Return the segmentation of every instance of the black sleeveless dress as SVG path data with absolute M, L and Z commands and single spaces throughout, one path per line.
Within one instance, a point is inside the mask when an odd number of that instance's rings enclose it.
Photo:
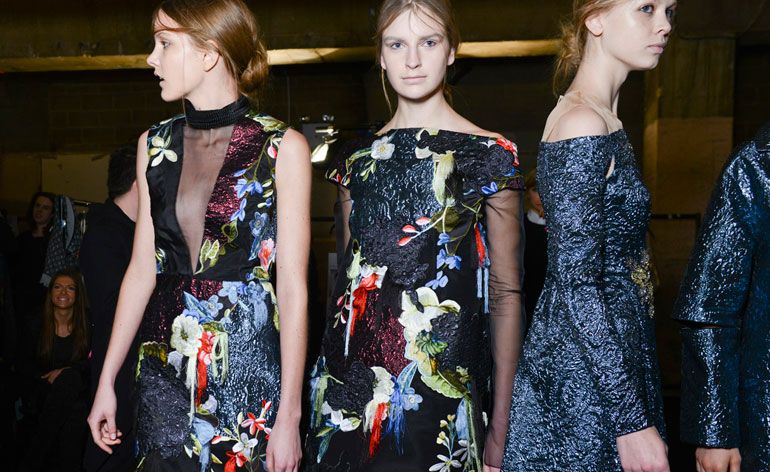
M 146 173 L 151 199 L 151 211 L 154 226 L 157 268 L 156 286 L 147 307 L 140 331 L 138 437 L 143 470 L 264 470 L 266 442 L 278 403 L 280 380 L 278 317 L 273 286 L 276 227 L 275 160 L 286 125 L 270 117 L 253 112 L 244 98 L 220 110 L 200 112 L 187 103 L 187 113 L 151 127 L 148 138 L 149 165 Z

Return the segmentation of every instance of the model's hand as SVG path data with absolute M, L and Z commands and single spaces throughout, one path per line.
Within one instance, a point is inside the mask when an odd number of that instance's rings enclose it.
M 61 373 L 67 367 L 63 367 L 65 368 L 56 369 L 49 372 L 40 377 L 45 380 L 50 384 L 53 384 L 58 377 Z
M 656 427 L 650 427 L 645 429 L 618 437 L 616 441 L 622 467 L 625 472 L 670 472 L 667 457 L 667 447 L 661 438 Z
M 117 429 L 115 424 L 116 404 L 116 399 L 113 387 L 100 385 L 97 390 L 91 411 L 87 419 L 94 443 L 100 448 L 106 452 L 111 454 L 112 450 L 110 446 L 116 445 L 121 443 L 122 432 Z
M 729 449 L 709 448 L 697 448 L 695 453 L 696 461 L 696 468 L 698 472 L 740 472 L 741 456 L 738 448 Z
M 279 411 L 275 424 L 271 431 L 266 453 L 267 453 L 266 463 L 268 472 L 297 472 L 299 469 L 300 461 L 302 456 L 299 432 L 298 421 L 290 418 L 282 418 Z

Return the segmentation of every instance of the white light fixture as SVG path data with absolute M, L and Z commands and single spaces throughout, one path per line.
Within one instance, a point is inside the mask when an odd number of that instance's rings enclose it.
M 311 154 L 311 163 L 316 164 L 320 164 L 326 162 L 331 144 L 337 140 L 337 135 L 339 131 L 335 129 L 334 125 L 330 123 L 326 126 L 314 129 L 315 134 L 321 138 L 321 142 L 314 148 Z

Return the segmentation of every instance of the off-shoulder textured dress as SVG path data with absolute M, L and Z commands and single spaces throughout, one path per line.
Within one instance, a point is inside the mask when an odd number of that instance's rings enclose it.
M 683 441 L 702 447 L 719 448 L 740 448 L 742 471 L 770 471 L 770 123 L 755 138 L 741 146 L 728 161 L 717 183 L 674 310 L 674 317 L 685 324 L 682 330 L 683 349 L 682 370 L 681 437 Z
M 344 209 L 342 223 L 349 229 L 350 237 L 330 302 L 321 355 L 312 373 L 310 429 L 306 457 L 310 470 L 425 471 L 481 471 L 483 461 L 499 467 L 522 322 L 520 256 L 522 178 L 519 172 L 515 145 L 507 140 L 450 131 L 408 128 L 393 130 L 341 155 L 326 176 L 340 187 Z M 497 362 L 494 412 L 489 414 L 491 348 Z
M 606 118 L 611 134 L 604 136 L 589 136 L 541 144 L 538 159 L 538 187 L 544 207 L 548 233 L 548 265 L 544 289 L 538 301 L 516 375 L 503 468 L 507 471 L 621 471 L 615 437 L 656 425 L 663 435 L 662 399 L 656 353 L 651 285 L 646 242 L 649 213 L 649 195 L 641 180 L 633 151 L 620 122 L 614 115 L 577 95 L 566 95 L 558 106 L 565 112 L 577 105 L 589 106 Z
M 157 268 L 156 286 L 147 307 L 140 332 L 138 435 L 143 471 L 264 471 L 266 441 L 277 409 L 280 384 L 278 316 L 273 287 L 276 228 L 275 162 L 286 124 L 252 111 L 245 97 L 220 110 L 196 111 L 188 101 L 185 114 L 151 127 L 148 138 L 149 165 L 146 171 L 155 236 Z

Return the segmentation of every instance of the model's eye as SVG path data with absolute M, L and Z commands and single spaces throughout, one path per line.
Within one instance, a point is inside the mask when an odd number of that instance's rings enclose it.
M 642 6 L 640 9 L 641 12 L 651 14 L 654 12 L 654 7 L 652 4 L 649 4 Z
M 676 15 L 676 9 L 674 8 L 670 8 L 666 9 L 666 15 L 669 20 L 669 21 L 673 21 L 675 19 Z
M 437 41 L 433 39 L 428 39 L 423 43 L 426 47 L 431 48 L 436 46 L 437 44 L 438 46 L 438 41 Z
M 168 47 L 170 43 L 168 41 L 162 40 L 161 39 L 160 43 L 163 49 L 167 48 Z
M 395 50 L 400 49 L 403 47 L 403 43 L 396 41 L 395 41 L 387 44 L 387 48 Z

